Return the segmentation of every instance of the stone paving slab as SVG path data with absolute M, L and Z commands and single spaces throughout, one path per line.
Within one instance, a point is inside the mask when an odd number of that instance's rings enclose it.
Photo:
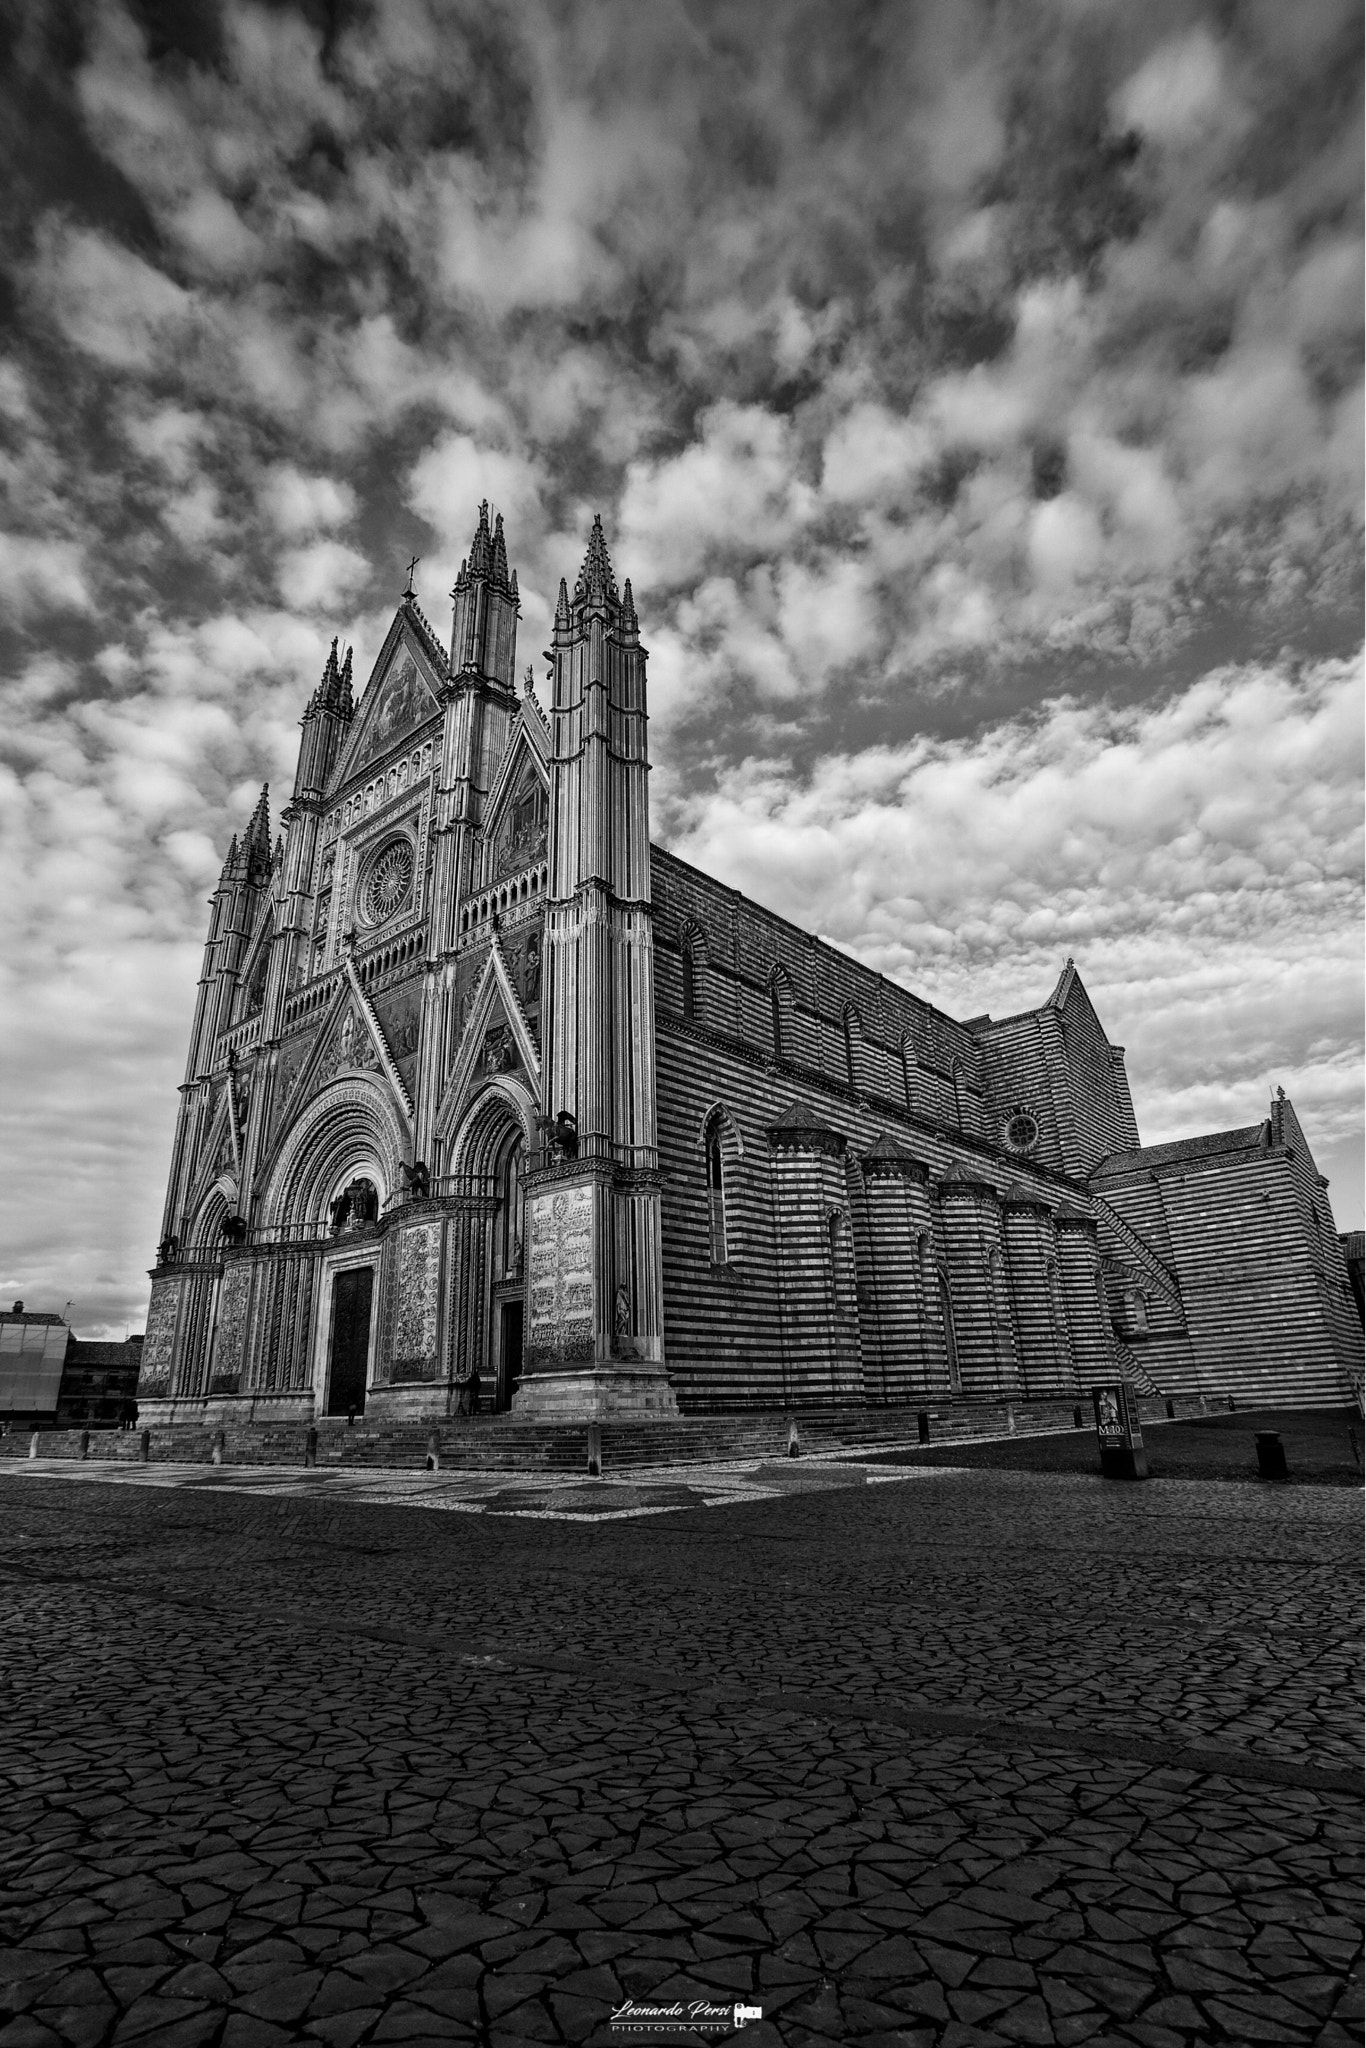
M 611 2041 L 608 2014 L 625 1999 L 761 2005 L 749 2042 L 1357 2042 L 1360 1927 L 1358 1520 L 1349 1495 L 1143 1488 L 937 1471 L 929 1484 L 769 1485 L 722 1516 L 680 1505 L 661 1515 L 430 1514 L 439 1485 L 402 1493 L 306 1486 L 108 1484 L 69 1466 L 0 1489 L 0 1764 L 5 1816 L 0 1865 L 0 2048 L 47 2042 Z

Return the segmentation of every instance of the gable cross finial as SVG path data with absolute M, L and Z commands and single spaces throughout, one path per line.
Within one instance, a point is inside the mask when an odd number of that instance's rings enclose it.
M 421 558 L 415 555 L 408 564 L 407 580 L 403 594 L 405 598 L 415 597 L 414 580 L 415 569 Z

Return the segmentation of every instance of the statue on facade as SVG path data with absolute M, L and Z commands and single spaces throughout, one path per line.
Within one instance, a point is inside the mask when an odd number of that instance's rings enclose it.
M 545 1117 L 539 1118 L 539 1127 L 543 1134 L 548 1158 L 552 1163 L 574 1160 L 578 1155 L 578 1141 L 577 1120 L 572 1113 L 562 1110 L 553 1118 Z

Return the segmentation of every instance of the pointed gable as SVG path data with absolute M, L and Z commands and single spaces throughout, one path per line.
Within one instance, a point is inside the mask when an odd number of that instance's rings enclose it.
M 409 737 L 439 713 L 439 691 L 447 673 L 444 659 L 430 634 L 419 631 L 411 607 L 405 604 L 397 613 L 357 711 L 350 740 L 340 758 L 333 784 L 336 788 L 406 742 Z
M 483 832 L 483 856 L 480 869 L 480 886 L 535 864 L 545 856 L 549 800 L 549 776 L 545 744 L 538 722 L 529 721 L 520 710 L 488 799 Z

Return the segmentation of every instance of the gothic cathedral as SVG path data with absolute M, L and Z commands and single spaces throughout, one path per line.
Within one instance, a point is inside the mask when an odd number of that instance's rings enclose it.
M 960 1023 L 650 843 L 645 658 L 629 579 L 619 589 L 598 520 L 573 590 L 560 583 L 544 696 L 516 671 L 518 592 L 501 528 L 483 506 L 456 584 L 449 655 L 407 589 L 360 700 L 335 646 L 304 714 L 295 787 L 274 840 L 265 791 L 213 894 L 137 1394 L 143 1419 L 433 1418 L 494 1409 L 533 1419 L 798 1407 L 1069 1399 L 1120 1373 L 1145 1393 L 1339 1400 L 1355 1370 L 1360 1338 L 1326 1193 L 1289 1102 L 1279 1095 L 1262 1124 L 1165 1146 L 1141 1147 L 1120 1048 L 1109 1044 L 1072 961 L 1039 1009 Z

